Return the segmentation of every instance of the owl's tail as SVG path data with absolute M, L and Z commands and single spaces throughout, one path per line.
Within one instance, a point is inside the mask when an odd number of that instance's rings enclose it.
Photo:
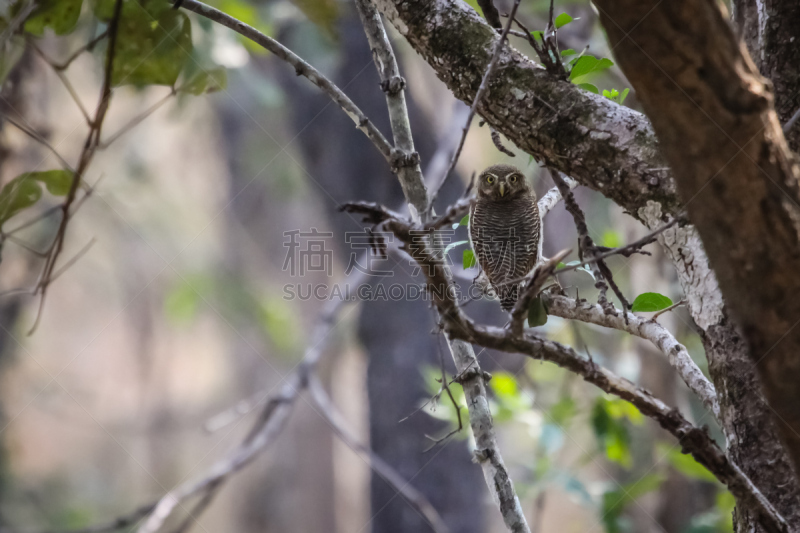
M 504 311 L 509 312 L 512 310 L 519 296 L 519 285 L 515 284 L 501 287 L 498 292 L 498 296 L 500 299 L 501 306 Z

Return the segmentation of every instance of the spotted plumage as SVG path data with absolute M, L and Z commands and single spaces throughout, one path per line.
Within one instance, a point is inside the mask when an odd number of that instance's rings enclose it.
M 478 263 L 498 297 L 504 310 L 510 311 L 519 296 L 520 280 L 534 268 L 540 254 L 540 220 L 536 195 L 527 183 L 522 172 L 512 165 L 497 164 L 489 167 L 480 174 L 477 185 L 478 198 L 470 213 L 469 226 L 470 238 Z

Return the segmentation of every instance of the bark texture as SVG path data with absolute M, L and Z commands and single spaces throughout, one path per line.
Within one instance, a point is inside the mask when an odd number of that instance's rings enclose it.
M 478 113 L 492 126 L 538 160 L 563 172 L 612 199 L 635 215 L 637 209 L 648 199 L 661 202 L 670 213 L 679 202 L 664 162 L 659 155 L 654 134 L 646 118 L 638 112 L 615 104 L 607 99 L 581 90 L 571 83 L 556 80 L 543 69 L 511 47 L 506 47 L 502 52 L 486 93 L 478 107 Z M 466 3 L 456 0 L 377 0 L 379 8 L 459 99 L 471 105 L 490 60 L 498 35 Z
M 795 465 L 800 464 L 800 399 L 796 385 L 800 376 L 800 361 L 796 356 L 800 343 L 800 303 L 795 296 L 800 288 L 800 217 L 798 176 L 800 172 L 783 137 L 769 84 L 758 73 L 718 4 L 711 0 L 649 1 L 644 2 L 595 0 L 619 64 L 632 83 L 658 135 L 662 152 L 672 167 L 677 184 L 716 273 L 723 294 L 742 329 L 777 425 Z M 797 506 L 781 502 L 782 491 L 773 490 L 773 502 L 797 525 Z M 769 485 L 776 486 L 775 475 L 783 475 L 772 464 Z
M 754 62 L 761 74 L 772 82 L 775 100 L 774 107 L 782 124 L 786 123 L 800 106 L 800 26 L 800 4 L 794 0 L 735 0 L 732 4 L 734 22 L 746 44 Z M 800 150 L 800 127 L 796 126 L 785 135 L 790 148 L 796 152 Z

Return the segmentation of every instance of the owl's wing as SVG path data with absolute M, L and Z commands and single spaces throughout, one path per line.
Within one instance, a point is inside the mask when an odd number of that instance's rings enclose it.
M 470 208 L 470 213 L 468 229 L 470 244 L 474 253 L 476 261 L 482 271 L 490 282 L 492 281 L 492 269 L 489 259 L 491 255 L 489 248 L 489 240 L 486 238 L 484 209 L 483 211 L 478 202 Z

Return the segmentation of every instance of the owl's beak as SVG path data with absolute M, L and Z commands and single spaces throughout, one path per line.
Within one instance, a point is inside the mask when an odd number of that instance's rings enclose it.
M 503 197 L 505 193 L 505 183 L 501 182 L 499 185 L 499 189 L 501 197 Z

